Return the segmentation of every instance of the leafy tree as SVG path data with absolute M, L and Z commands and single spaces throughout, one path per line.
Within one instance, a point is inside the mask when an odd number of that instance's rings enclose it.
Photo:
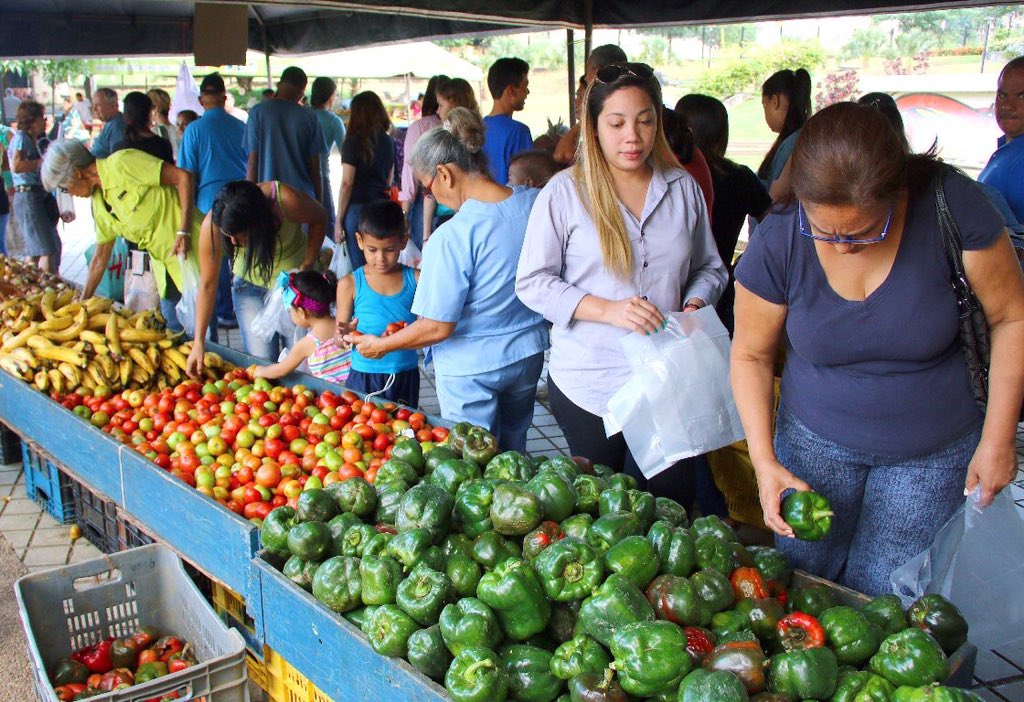
M 880 55 L 888 43 L 888 39 L 884 32 L 874 27 L 855 30 L 850 39 L 841 49 L 840 56 L 843 60 L 861 59 L 866 64 L 868 58 Z

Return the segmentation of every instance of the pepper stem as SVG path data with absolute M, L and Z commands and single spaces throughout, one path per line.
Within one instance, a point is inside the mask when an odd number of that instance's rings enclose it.
M 415 591 L 415 595 L 417 599 L 425 597 L 431 592 L 431 584 L 426 577 L 422 577 L 417 580 Z
M 473 684 L 476 680 L 477 674 L 480 668 L 494 667 L 494 663 L 489 657 L 475 662 L 470 665 L 463 674 L 464 679 Z
M 578 562 L 571 562 L 564 568 L 563 576 L 566 581 L 572 583 L 577 582 L 583 576 L 584 570 L 583 566 Z

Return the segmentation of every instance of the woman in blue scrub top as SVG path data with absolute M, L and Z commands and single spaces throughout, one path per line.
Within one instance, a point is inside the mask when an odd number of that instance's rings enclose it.
M 536 190 L 498 185 L 489 177 L 486 158 L 481 152 L 485 131 L 480 117 L 465 108 L 456 108 L 448 114 L 443 126 L 430 130 L 419 140 L 410 159 L 417 180 L 441 203 L 457 211 L 454 217 L 435 231 L 423 252 L 421 274 L 412 310 L 420 319 L 389 337 L 346 337 L 362 355 L 377 359 L 392 351 L 433 346 L 436 386 L 442 417 L 457 421 L 468 421 L 488 428 L 498 439 L 502 450 L 524 450 L 533 412 L 536 389 L 548 343 L 547 329 L 543 318 L 523 305 L 515 294 L 515 272 Z

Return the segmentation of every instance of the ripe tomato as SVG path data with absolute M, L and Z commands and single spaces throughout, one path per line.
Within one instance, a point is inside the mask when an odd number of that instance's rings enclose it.
M 243 505 L 235 500 L 232 499 L 227 501 L 225 505 L 228 509 L 237 514 L 243 515 Z
M 255 474 L 255 480 L 257 484 L 267 488 L 272 488 L 277 486 L 282 477 L 280 468 L 276 462 L 270 461 L 261 464 Z
M 432 441 L 433 437 L 431 430 L 427 429 L 421 429 L 416 432 L 416 439 L 421 442 Z
M 375 430 L 371 426 L 364 424 L 356 425 L 353 430 L 362 437 L 364 441 L 374 438 L 376 434 Z
M 391 438 L 388 434 L 381 433 L 376 436 L 372 444 L 375 451 L 384 451 L 390 446 Z
M 431 433 L 434 441 L 440 443 L 447 439 L 449 433 L 449 429 L 445 427 L 438 426 L 431 429 Z

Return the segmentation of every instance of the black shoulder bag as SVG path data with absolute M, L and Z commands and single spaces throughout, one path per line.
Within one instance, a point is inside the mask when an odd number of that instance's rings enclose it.
M 962 259 L 963 245 L 959 228 L 947 204 L 943 184 L 944 171 L 935 177 L 935 194 L 938 223 L 943 245 L 952 270 L 951 284 L 957 298 L 961 343 L 970 383 L 976 402 L 984 414 L 987 407 L 988 398 L 990 355 L 991 351 L 989 328 L 984 310 L 968 281 Z M 1023 407 L 1019 421 L 1024 421 Z

